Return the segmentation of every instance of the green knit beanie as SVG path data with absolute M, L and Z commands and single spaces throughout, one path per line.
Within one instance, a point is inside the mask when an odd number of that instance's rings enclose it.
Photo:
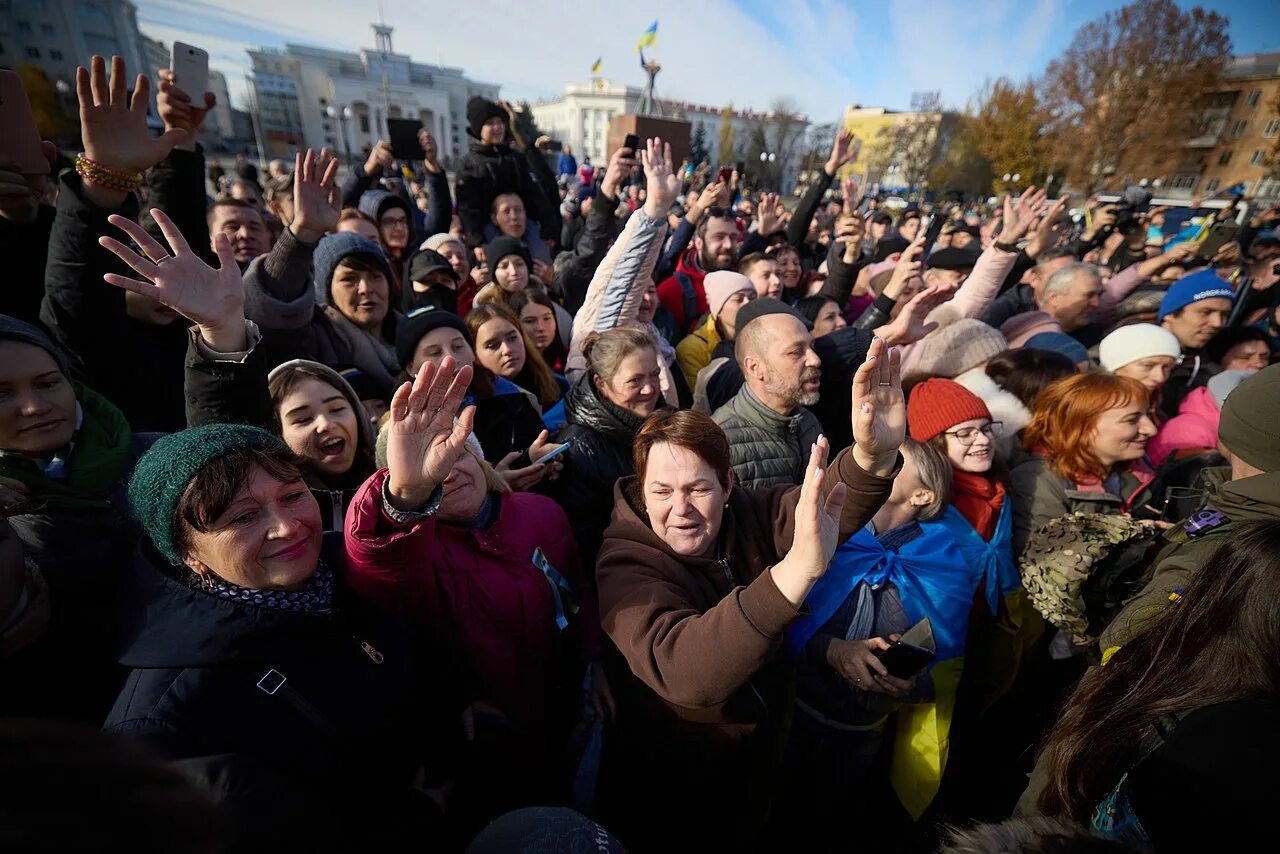
M 1236 456 L 1267 473 L 1280 471 L 1280 365 L 1272 365 L 1245 380 L 1230 393 L 1222 407 L 1218 433 L 1221 443 Z
M 285 448 L 279 438 L 260 428 L 241 424 L 210 424 L 163 436 L 138 460 L 129 484 L 129 500 L 135 516 L 160 554 L 176 565 L 181 565 L 182 557 L 177 551 L 175 534 L 177 505 L 186 487 L 200 470 L 215 459 L 242 449 L 276 450 Z

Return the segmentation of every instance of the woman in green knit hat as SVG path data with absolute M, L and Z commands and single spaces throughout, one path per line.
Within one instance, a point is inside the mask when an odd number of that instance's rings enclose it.
M 122 677 L 109 655 L 114 645 L 116 594 L 138 532 L 126 511 L 125 480 L 146 437 L 135 437 L 121 412 L 101 395 L 71 379 L 65 356 L 42 331 L 14 318 L 0 315 L 0 515 L 6 516 L 28 559 L 49 589 L 52 606 L 48 628 L 40 642 L 24 649 L 24 659 L 41 661 L 32 671 L 53 667 L 62 675 L 46 689 L 25 698 L 24 713 L 100 722 Z M 5 610 L 0 610 L 0 626 L 7 623 Z

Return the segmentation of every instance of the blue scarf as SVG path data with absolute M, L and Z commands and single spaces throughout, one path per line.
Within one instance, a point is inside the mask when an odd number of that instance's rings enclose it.
M 810 614 L 792 624 L 786 632 L 794 650 L 801 651 L 807 642 L 836 612 L 844 601 L 864 582 L 874 586 L 890 583 L 897 589 L 904 610 L 912 625 L 927 616 L 931 621 L 939 661 L 963 654 L 973 596 L 981 576 L 976 567 L 966 561 L 949 529 L 937 523 L 920 524 L 922 534 L 895 552 L 886 548 L 867 526 L 838 548 L 825 574 L 815 585 L 806 599 Z
M 984 586 L 985 594 L 991 615 L 1000 614 L 999 603 L 1007 595 L 1022 586 L 1020 574 L 1013 554 L 1012 543 L 1012 520 L 1011 501 L 1006 498 L 997 521 L 997 525 L 990 542 L 985 541 L 954 506 L 948 506 L 944 515 L 937 523 L 951 532 L 966 562 L 977 571 Z

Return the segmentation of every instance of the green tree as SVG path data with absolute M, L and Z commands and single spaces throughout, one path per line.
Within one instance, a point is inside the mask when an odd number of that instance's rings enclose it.
M 1197 7 L 1185 11 L 1171 0 L 1138 0 L 1080 27 L 1063 54 L 1049 64 L 1040 88 L 1049 120 L 1047 134 L 1056 141 L 1056 153 L 1072 181 L 1092 191 L 1110 185 L 1116 188 L 1131 178 L 1160 173 L 1196 132 L 1200 96 L 1215 85 L 1231 49 L 1226 17 Z
M 520 133 L 528 144 L 532 145 L 542 133 L 538 127 L 531 111 L 530 104 L 526 101 L 521 101 L 516 104 L 516 125 Z
M 733 116 L 733 109 L 732 104 L 727 104 L 721 111 L 717 156 L 718 162 L 722 166 L 731 162 L 733 158 L 735 134 L 732 122 Z
M 697 124 L 691 137 L 690 150 L 690 161 L 696 166 L 704 162 L 710 160 L 710 153 L 707 147 L 707 142 L 705 129 L 705 125 L 701 122 Z

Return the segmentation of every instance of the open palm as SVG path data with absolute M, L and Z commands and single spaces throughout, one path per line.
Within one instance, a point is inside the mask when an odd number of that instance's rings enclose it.
M 109 83 L 104 58 L 96 55 L 91 59 L 91 69 L 77 68 L 76 88 L 79 101 L 82 138 L 86 157 L 108 168 L 129 174 L 141 173 L 163 160 L 186 135 L 183 130 L 173 128 L 158 137 L 152 137 L 146 125 L 151 85 L 146 75 L 138 74 L 131 101 L 128 95 L 125 64 L 120 57 L 113 57 Z
M 312 244 L 337 227 L 341 212 L 341 190 L 336 180 L 338 161 L 327 147 L 318 154 L 312 149 L 295 155 L 294 187 L 294 222 L 290 225 L 294 235 L 307 242 Z
M 838 481 L 828 493 L 824 489 L 829 446 L 825 437 L 820 437 L 813 446 L 796 508 L 793 541 L 786 560 L 812 579 L 819 578 L 825 571 L 839 543 L 840 520 L 846 493 L 846 486 Z
M 652 218 L 664 216 L 679 192 L 679 182 L 673 171 L 671 145 L 657 138 L 647 140 L 645 149 L 641 151 L 641 158 L 647 182 L 646 211 Z
M 906 436 L 906 407 L 901 385 L 901 363 L 899 351 L 877 337 L 872 343 L 866 359 L 854 376 L 852 424 L 856 449 L 868 457 L 881 457 L 897 451 Z
M 388 489 L 393 497 L 409 506 L 423 506 L 438 486 L 443 483 L 462 454 L 474 420 L 474 407 L 469 407 L 458 416 L 458 411 L 472 378 L 472 366 L 459 366 L 449 357 L 437 367 L 425 362 L 413 383 L 406 383 L 397 390 L 391 402 L 388 432 Z

